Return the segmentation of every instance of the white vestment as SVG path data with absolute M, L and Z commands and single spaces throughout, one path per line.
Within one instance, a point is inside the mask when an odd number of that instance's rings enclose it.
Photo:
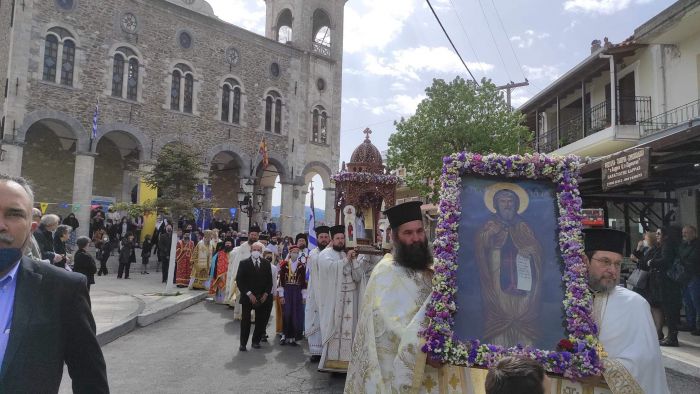
M 320 253 L 318 258 L 320 291 L 317 298 L 319 308 L 323 348 L 319 365 L 319 371 L 345 372 L 350 361 L 352 341 L 358 315 L 358 292 L 357 283 L 353 281 L 352 273 L 353 263 L 346 263 L 346 252 L 336 252 L 332 247 L 328 247 Z
M 307 285 L 307 297 L 305 307 L 305 319 L 304 334 L 308 341 L 309 351 L 312 356 L 322 354 L 322 336 L 320 328 L 320 318 L 317 297 L 320 293 L 320 283 L 318 263 L 318 258 L 321 251 L 318 247 L 310 252 L 307 262 L 307 270 L 309 273 L 309 279 Z
M 353 265 L 352 275 L 355 282 L 358 282 L 358 300 L 360 301 L 360 305 L 358 309 L 361 309 L 361 304 L 366 287 L 372 272 L 377 263 L 381 260 L 383 256 L 360 254 L 357 259 L 357 263 Z
M 235 280 L 240 262 L 251 257 L 251 245 L 247 242 L 245 242 L 232 250 L 229 255 L 229 264 L 227 272 L 227 282 L 225 303 L 234 307 L 234 319 L 239 320 L 241 319 L 241 307 L 238 305 L 240 296 Z
M 608 295 L 602 294 L 596 295 L 594 302 L 594 316 L 599 328 L 599 339 L 607 355 L 603 360 L 605 368 L 604 376 L 613 394 L 629 393 L 664 394 L 669 393 L 656 330 L 647 301 L 637 293 L 619 286 Z
M 426 364 L 427 356 L 421 349 L 422 339 L 419 335 L 420 329 L 425 319 L 425 310 L 431 289 L 432 271 L 417 271 L 403 267 L 395 263 L 391 254 L 387 254 L 374 268 L 366 289 L 352 349 L 352 357 L 348 370 L 345 388 L 345 394 L 379 393 L 383 394 L 404 393 L 453 393 L 474 392 L 467 389 L 465 374 L 466 369 L 445 364 L 439 370 Z

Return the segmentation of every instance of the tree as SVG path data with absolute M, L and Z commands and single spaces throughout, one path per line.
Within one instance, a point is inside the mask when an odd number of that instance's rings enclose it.
M 169 212 L 172 216 L 176 225 L 180 215 L 191 217 L 194 208 L 203 208 L 206 204 L 197 191 L 197 185 L 202 182 L 198 175 L 201 169 L 201 154 L 190 147 L 180 143 L 166 145 L 158 155 L 154 166 L 143 174 L 144 182 L 159 191 L 155 206 Z
M 434 79 L 432 85 L 426 89 L 426 98 L 418 106 L 414 116 L 395 122 L 396 132 L 389 137 L 388 164 L 390 168 L 406 168 L 406 184 L 434 200 L 439 185 L 436 181 L 441 174 L 442 158 L 456 152 L 464 151 L 507 154 L 524 153 L 529 151 L 531 135 L 526 127 L 522 125 L 522 116 L 519 112 L 511 110 L 505 101 L 502 94 L 490 80 L 484 79 L 480 86 L 456 76 L 452 82 L 448 83 L 441 79 Z

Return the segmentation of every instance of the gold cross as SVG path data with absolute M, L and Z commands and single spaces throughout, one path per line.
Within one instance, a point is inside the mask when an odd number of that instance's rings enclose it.
M 427 392 L 431 392 L 436 383 L 433 381 L 431 376 L 429 374 L 424 381 L 424 386 L 427 390 Z

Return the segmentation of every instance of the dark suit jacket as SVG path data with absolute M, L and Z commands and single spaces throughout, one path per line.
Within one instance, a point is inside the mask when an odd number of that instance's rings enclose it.
M 91 309 L 85 276 L 23 257 L 17 273 L 17 282 L 10 335 L 0 374 L 0 393 L 58 393 L 65 363 L 68 367 L 74 393 L 109 393 L 104 357 L 96 338 L 96 328 Z
M 250 298 L 246 295 L 249 290 L 259 301 L 264 293 L 268 294 L 267 302 L 271 302 L 272 298 L 272 275 L 270 263 L 264 259 L 260 258 L 260 269 L 255 269 L 252 258 L 241 261 L 238 270 L 236 277 L 236 283 L 241 293 L 240 304 L 250 304 Z
M 49 260 L 53 265 L 53 261 L 55 254 L 53 237 L 50 231 L 47 231 L 43 225 L 40 225 L 38 229 L 33 233 L 39 247 L 42 255 L 42 259 Z
M 97 271 L 96 264 L 92 256 L 82 249 L 79 249 L 74 256 L 74 261 L 73 272 L 80 273 L 86 276 L 88 284 L 95 284 L 94 275 Z

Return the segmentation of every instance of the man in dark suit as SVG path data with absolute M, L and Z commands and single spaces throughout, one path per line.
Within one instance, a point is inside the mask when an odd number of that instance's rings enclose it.
M 31 221 L 33 198 L 32 190 L 24 179 L 11 177 L 0 173 L 0 257 L 0 345 L 0 393 L 58 393 L 65 363 L 68 368 L 74 393 L 109 393 L 105 362 L 95 334 L 96 327 L 91 311 L 85 276 L 23 257 L 23 251 L 27 246 L 32 232 L 37 225 Z
M 242 308 L 240 344 L 239 351 L 246 351 L 251 325 L 251 310 L 256 309 L 256 318 L 252 341 L 252 348 L 260 349 L 260 342 L 264 335 L 272 308 L 272 274 L 270 262 L 262 258 L 263 244 L 256 241 L 251 247 L 251 257 L 241 261 L 235 279 L 241 295 L 240 302 Z

